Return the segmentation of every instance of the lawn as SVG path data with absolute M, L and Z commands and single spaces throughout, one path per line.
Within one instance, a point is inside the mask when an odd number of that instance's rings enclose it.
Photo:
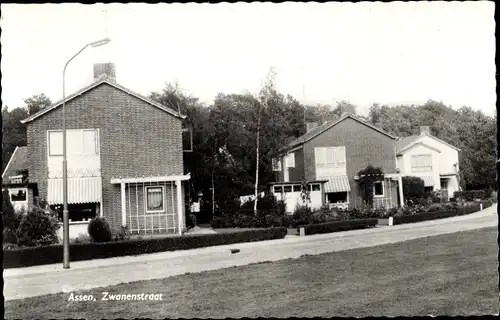
M 270 263 L 262 263 L 150 281 L 143 281 L 75 293 L 80 294 L 93 294 L 98 301 L 84 302 L 68 302 L 69 293 L 50 295 L 6 302 L 5 318 L 119 318 L 168 318 L 281 317 L 384 316 L 497 314 L 499 310 L 497 228 L 486 228 L 477 230 L 414 240 L 401 243 L 309 256 Z M 104 291 L 114 294 L 162 294 L 163 301 L 99 301 Z

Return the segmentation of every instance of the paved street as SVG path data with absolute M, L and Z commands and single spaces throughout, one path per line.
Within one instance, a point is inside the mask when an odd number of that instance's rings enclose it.
M 54 293 L 82 290 L 141 280 L 158 279 L 190 272 L 198 272 L 267 261 L 273 261 L 290 258 L 296 258 L 305 254 L 317 254 L 387 244 L 436 235 L 495 226 L 498 222 L 495 205 L 485 210 L 470 215 L 403 225 L 301 237 L 288 237 L 284 239 L 249 243 L 245 243 L 173 252 L 165 252 L 145 255 L 76 262 L 72 263 L 69 270 L 63 269 L 61 264 L 14 269 L 4 270 L 4 299 L 9 300 Z M 241 253 L 231 254 L 229 248 L 239 248 Z

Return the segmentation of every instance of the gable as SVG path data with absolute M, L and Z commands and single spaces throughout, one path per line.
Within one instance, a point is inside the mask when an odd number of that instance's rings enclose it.
M 334 127 L 347 120 L 350 124 L 355 125 L 360 125 L 366 128 L 369 128 L 375 134 L 380 134 L 389 138 L 395 141 L 397 138 L 369 123 L 355 116 L 349 114 L 344 116 L 339 119 L 334 121 L 328 122 L 306 133 L 300 137 L 291 142 L 288 146 L 290 148 L 296 147 L 309 141 L 313 139 Z
M 99 87 L 104 84 L 106 84 L 116 90 L 120 91 L 138 99 L 171 115 L 177 118 L 181 119 L 185 119 L 187 117 L 180 114 L 180 113 L 160 104 L 133 91 L 124 87 L 113 81 L 105 77 L 96 81 L 88 86 L 83 88 L 76 92 L 67 96 L 64 102 L 67 104 L 71 101 L 80 97 Z M 32 121 L 62 106 L 64 101 L 62 99 L 51 106 L 43 109 L 36 113 L 21 121 L 22 124 L 27 123 Z
M 406 152 L 413 151 L 417 148 L 418 148 L 434 152 L 439 153 L 441 153 L 442 152 L 438 149 L 428 144 L 421 140 L 419 140 L 407 146 L 399 151 L 397 155 L 401 155 Z

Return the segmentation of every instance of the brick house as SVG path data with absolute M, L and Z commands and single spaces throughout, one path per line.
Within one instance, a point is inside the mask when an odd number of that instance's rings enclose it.
M 320 126 L 312 127 L 308 125 L 308 131 L 302 136 L 289 143 L 285 150 L 285 155 L 273 162 L 276 181 L 270 184 L 270 191 L 279 199 L 285 200 L 287 204 L 287 211 L 292 213 L 297 205 L 302 203 L 301 192 L 301 185 L 306 180 L 310 193 L 310 206 L 317 208 L 325 204 L 342 207 L 358 207 L 362 205 L 357 174 L 369 165 L 382 168 L 384 175 L 381 180 L 374 183 L 374 207 L 398 207 L 400 191 L 398 181 L 400 177 L 397 168 L 395 152 L 395 145 L 397 138 L 387 133 L 358 117 L 348 114 L 334 121 L 330 121 Z
M 133 233 L 181 233 L 185 226 L 183 181 L 189 180 L 189 175 L 184 175 L 182 136 L 182 121 L 185 117 L 178 112 L 140 95 L 118 84 L 115 80 L 115 69 L 113 64 L 94 64 L 94 82 L 66 98 L 67 152 L 68 180 L 68 199 L 71 224 L 85 226 L 93 216 L 102 216 L 106 218 L 115 232 L 125 225 Z M 38 194 L 53 207 L 62 212 L 63 193 L 62 168 L 62 100 L 21 121 L 27 125 L 27 149 L 29 181 L 37 184 Z

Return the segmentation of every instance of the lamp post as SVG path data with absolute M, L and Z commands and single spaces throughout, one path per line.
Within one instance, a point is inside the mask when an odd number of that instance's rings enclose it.
M 66 98 L 65 95 L 65 77 L 66 69 L 69 63 L 84 50 L 89 46 L 95 48 L 106 44 L 112 41 L 108 38 L 93 42 L 87 44 L 68 60 L 65 65 L 63 71 L 63 106 L 62 113 L 63 135 L 63 268 L 68 270 L 69 266 L 69 220 L 68 201 L 67 197 L 68 193 L 67 186 L 67 168 L 66 133 L 66 126 L 65 103 Z

